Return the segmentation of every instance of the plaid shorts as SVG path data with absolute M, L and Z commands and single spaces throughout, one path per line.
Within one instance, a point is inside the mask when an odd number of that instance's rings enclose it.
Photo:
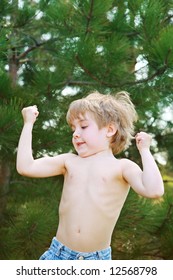
M 111 260 L 111 247 L 98 251 L 86 253 L 87 252 L 82 252 L 74 251 L 69 248 L 65 246 L 54 237 L 52 240 L 50 247 L 46 252 L 41 255 L 40 260 Z

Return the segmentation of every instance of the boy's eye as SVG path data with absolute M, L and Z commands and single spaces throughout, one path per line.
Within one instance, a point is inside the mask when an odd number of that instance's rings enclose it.
M 89 126 L 83 126 L 80 128 L 84 129 L 88 127 Z

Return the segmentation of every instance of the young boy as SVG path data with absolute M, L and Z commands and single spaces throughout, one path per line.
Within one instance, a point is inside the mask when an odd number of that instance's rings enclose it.
M 130 186 L 140 195 L 151 198 L 156 198 L 162 196 L 164 192 L 163 182 L 158 168 L 150 152 L 151 136 L 144 132 L 140 132 L 135 136 L 136 140 L 136 144 L 142 159 L 143 172 L 137 164 L 127 159 L 116 159 L 114 155 L 127 148 L 132 138 L 133 130 L 133 124 L 136 119 L 136 112 L 134 107 L 127 92 L 118 92 L 115 96 L 105 95 L 95 92 L 85 98 L 72 102 L 67 113 L 67 122 L 71 126 L 73 133 L 72 141 L 77 154 L 68 153 L 59 155 L 52 157 L 45 157 L 37 159 L 33 159 L 32 152 L 32 129 L 37 117 L 39 113 L 36 106 L 31 106 L 23 109 L 22 111 L 24 122 L 24 126 L 20 137 L 17 156 L 17 169 L 20 174 L 24 176 L 40 178 L 64 174 L 64 185 L 61 200 L 59 207 L 59 224 L 56 235 L 53 239 L 50 248 L 39 258 L 49 260 L 94 260 L 98 259 L 105 260 L 111 259 L 111 236 L 124 203 L 129 191 Z

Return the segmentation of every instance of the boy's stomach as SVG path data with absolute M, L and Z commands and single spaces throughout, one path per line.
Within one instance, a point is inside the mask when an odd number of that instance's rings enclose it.
M 115 220 L 109 220 L 104 217 L 99 217 L 90 213 L 86 215 L 82 215 L 82 212 L 79 219 L 71 214 L 68 216 L 60 217 L 59 224 L 57 232 L 56 237 L 60 242 L 71 249 L 75 251 L 84 252 L 92 252 L 105 249 L 109 247 L 111 242 L 111 237 L 113 229 L 115 224 Z

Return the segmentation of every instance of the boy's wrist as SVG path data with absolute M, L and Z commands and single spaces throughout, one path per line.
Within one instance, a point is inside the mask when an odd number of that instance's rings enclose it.
M 33 128 L 34 123 L 26 121 L 24 121 L 24 127 L 28 127 Z
M 141 156 L 144 154 L 151 154 L 150 149 L 149 147 L 144 147 L 140 149 L 139 148 L 139 152 Z

